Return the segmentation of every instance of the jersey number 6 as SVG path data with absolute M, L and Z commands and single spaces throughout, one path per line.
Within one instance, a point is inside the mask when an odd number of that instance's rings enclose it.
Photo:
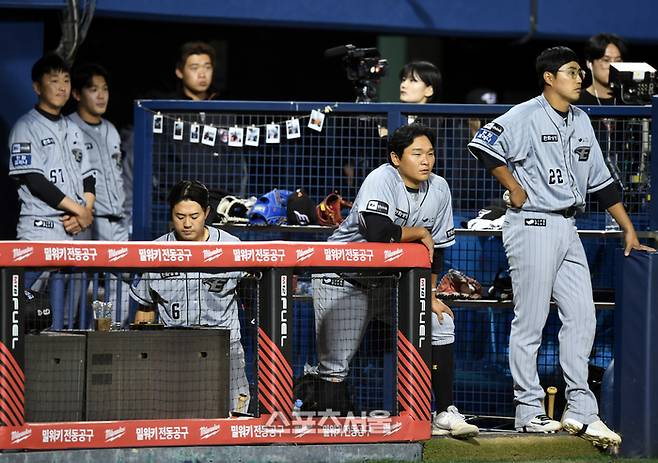
M 180 303 L 172 303 L 171 306 L 171 315 L 173 319 L 179 319 L 180 317 Z
M 563 184 L 564 182 L 561 171 L 560 169 L 549 169 L 549 184 Z

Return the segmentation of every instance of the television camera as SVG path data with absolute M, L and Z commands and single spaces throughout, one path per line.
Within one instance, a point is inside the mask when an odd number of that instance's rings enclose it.
M 381 77 L 385 75 L 388 64 L 387 59 L 382 59 L 377 48 L 358 48 L 351 44 L 328 49 L 323 53 L 326 58 L 342 57 L 343 66 L 345 67 L 347 78 L 355 84 L 356 102 L 369 103 L 375 99 L 377 94 L 377 86 Z
M 658 83 L 655 69 L 649 64 L 642 62 L 618 62 L 616 63 L 610 63 L 609 80 L 610 87 L 618 98 L 626 104 L 643 105 L 650 104 L 651 96 L 655 94 L 658 87 Z

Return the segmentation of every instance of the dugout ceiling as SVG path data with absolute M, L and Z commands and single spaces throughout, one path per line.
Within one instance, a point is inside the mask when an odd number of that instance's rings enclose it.
M 341 0 L 326 1 L 288 0 L 274 2 L 269 0 L 188 0 L 184 2 L 177 0 L 96 0 L 96 16 L 175 21 L 189 21 L 272 26 L 375 31 L 379 33 L 403 33 L 456 36 L 461 35 L 486 37 L 499 36 L 582 39 L 603 31 L 615 32 L 629 40 L 658 42 L 658 28 L 654 27 L 658 3 L 653 0 L 630 0 L 623 3 L 611 0 L 472 0 Z M 63 8 L 67 0 L 0 0 L 0 8 Z M 487 59 L 496 53 L 487 53 Z

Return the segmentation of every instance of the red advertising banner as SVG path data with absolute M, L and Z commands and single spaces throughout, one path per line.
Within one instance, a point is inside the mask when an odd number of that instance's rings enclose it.
M 280 443 L 303 444 L 368 443 L 415 441 L 430 439 L 430 421 L 416 421 L 406 413 L 401 416 L 390 416 L 384 411 L 374 411 L 368 416 L 338 417 L 331 413 L 319 414 L 300 412 L 290 418 L 281 413 L 254 418 L 167 420 L 146 420 L 25 424 L 21 426 L 0 427 L 0 447 L 5 450 L 51 450 L 58 449 L 177 446 L 222 445 L 251 445 Z
M 342 243 L 286 242 L 278 241 L 217 244 L 185 242 L 120 242 L 74 241 L 51 242 L 0 241 L 0 267 L 55 267 L 70 266 L 108 268 L 158 268 L 177 267 L 180 263 L 190 267 L 203 268 L 302 267 L 336 267 L 391 268 L 430 267 L 429 254 L 424 245 L 412 243 Z

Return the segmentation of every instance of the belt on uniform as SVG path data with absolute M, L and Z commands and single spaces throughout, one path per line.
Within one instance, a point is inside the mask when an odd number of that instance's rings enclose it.
M 570 207 L 560 210 L 556 210 L 551 212 L 553 213 L 561 215 L 566 218 L 571 218 L 575 216 L 578 210 L 576 206 L 570 206 Z
M 102 216 L 98 216 L 99 218 L 103 218 L 113 223 L 114 222 L 119 222 L 123 220 L 123 216 L 111 215 L 106 215 Z

